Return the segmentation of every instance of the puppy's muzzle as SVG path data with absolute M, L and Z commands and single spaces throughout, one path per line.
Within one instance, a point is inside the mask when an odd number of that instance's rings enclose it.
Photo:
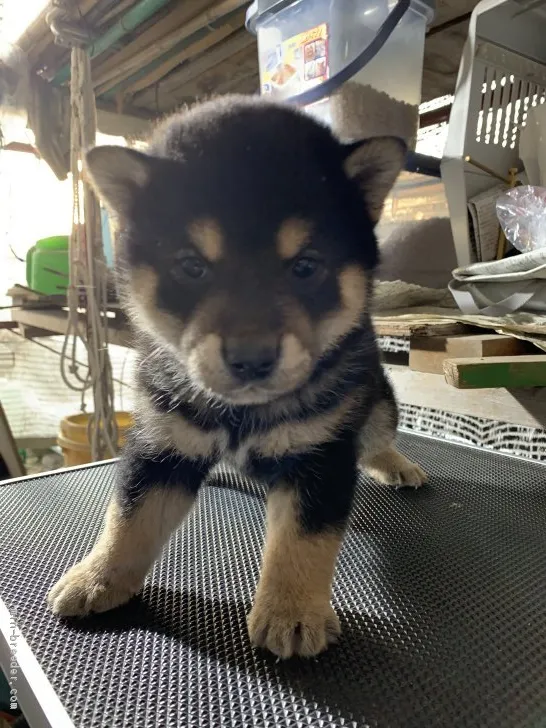
M 265 380 L 275 371 L 280 355 L 280 346 L 278 341 L 260 339 L 231 338 L 224 340 L 222 354 L 226 365 L 231 375 L 238 381 L 244 384 Z

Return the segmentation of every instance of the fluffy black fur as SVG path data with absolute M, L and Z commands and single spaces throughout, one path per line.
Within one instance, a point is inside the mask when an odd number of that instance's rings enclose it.
M 169 514 L 183 513 L 216 463 L 225 458 L 270 489 L 269 538 L 256 602 L 248 623 L 252 641 L 282 656 L 318 654 L 340 630 L 329 600 L 335 558 L 351 508 L 359 459 L 384 483 L 419 486 L 426 475 L 391 447 L 397 423 L 396 401 L 382 368 L 370 316 L 373 273 L 379 259 L 374 229 L 385 197 L 403 164 L 404 146 L 388 137 L 345 146 L 327 129 L 302 112 L 260 99 L 233 97 L 209 103 L 169 119 L 156 131 L 146 154 L 119 148 L 97 148 L 88 155 L 88 169 L 97 189 L 119 219 L 118 255 L 120 291 L 135 328 L 135 345 L 138 353 L 136 421 L 118 469 L 117 490 L 103 535 L 89 556 L 65 575 L 49 594 L 50 605 L 57 614 L 80 614 L 112 608 L 136 592 L 172 525 Z M 233 345 L 250 356 L 275 351 L 274 369 L 245 385 L 227 355 Z
M 256 100 L 227 98 L 172 118 L 156 132 L 149 148 L 152 166 L 149 185 L 133 193 L 125 215 L 118 262 L 121 282 L 135 266 L 150 265 L 159 273 L 157 307 L 180 317 L 190 316 L 207 289 L 196 291 L 190 280 L 184 286 L 172 271 L 174 250 L 190 245 L 184 232 L 190 219 L 213 216 L 229 241 L 228 263 L 211 285 L 222 287 L 226 296 L 226 327 L 251 313 L 264 329 L 275 325 L 275 311 L 268 303 L 275 294 L 277 257 L 271 243 L 283 221 L 292 217 L 313 221 L 313 246 L 326 256 L 332 274 L 320 289 L 303 286 L 290 291 L 315 323 L 341 303 L 335 273 L 351 262 L 372 273 L 378 261 L 378 250 L 371 217 L 358 180 L 348 178 L 342 164 L 354 147 L 340 145 L 329 130 L 300 113 Z M 393 396 L 381 366 L 367 307 L 356 325 L 317 362 L 306 384 L 271 405 L 231 405 L 194 390 L 177 356 L 167 347 L 158 347 L 157 338 L 140 333 L 135 341 L 139 352 L 138 385 L 159 412 L 174 413 L 206 432 L 224 429 L 229 435 L 229 451 L 241 449 L 247 437 L 290 421 L 297 423 L 338 407 L 345 397 L 358 395 L 359 405 L 336 434 L 335 442 L 315 443 L 307 451 L 278 458 L 260 458 L 251 451 L 242 467 L 271 486 L 287 480 L 307 496 L 302 501 L 302 523 L 311 530 L 343 525 L 349 512 L 355 478 L 359 434 L 376 402 L 390 401 L 395 425 L 396 413 Z M 217 452 L 198 458 L 184 458 L 180 454 L 161 450 L 137 412 L 138 425 L 123 456 L 129 464 L 123 467 L 118 480 L 125 508 L 139 501 L 143 488 L 174 484 L 195 491 L 213 465 L 227 453 Z M 139 453 L 150 449 L 154 452 L 144 458 Z

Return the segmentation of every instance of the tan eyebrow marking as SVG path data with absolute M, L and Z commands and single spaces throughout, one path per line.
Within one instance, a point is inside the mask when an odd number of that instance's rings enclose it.
M 190 224 L 188 231 L 189 236 L 192 242 L 206 259 L 211 262 L 215 262 L 221 258 L 223 253 L 223 237 L 219 224 L 214 219 L 204 218 L 206 219 L 197 220 Z
M 311 225 L 309 222 L 299 218 L 289 218 L 282 223 L 277 236 L 277 250 L 281 258 L 288 259 L 295 257 L 309 241 L 311 229 Z

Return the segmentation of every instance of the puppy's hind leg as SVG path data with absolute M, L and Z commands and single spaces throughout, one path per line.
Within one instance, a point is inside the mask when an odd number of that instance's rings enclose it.
M 369 417 L 360 435 L 360 464 L 373 479 L 383 484 L 398 487 L 409 487 L 418 488 L 427 482 L 427 474 L 420 466 L 412 462 L 396 449 L 393 443 L 395 439 L 398 416 L 396 402 L 389 384 L 385 382 L 387 388 L 386 397 L 376 404 Z
M 172 532 L 191 509 L 198 489 L 205 475 L 205 467 L 173 454 L 162 454 L 151 460 L 134 455 L 122 462 L 119 474 L 118 488 L 109 505 L 102 533 L 90 553 L 63 576 L 50 591 L 47 599 L 50 609 L 59 616 L 84 616 L 92 612 L 104 612 L 125 603 L 140 590 L 147 574 Z

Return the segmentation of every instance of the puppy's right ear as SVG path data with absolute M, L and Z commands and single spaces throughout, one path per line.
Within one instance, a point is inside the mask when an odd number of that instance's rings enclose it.
M 149 182 L 153 161 L 151 157 L 140 152 L 120 146 L 98 146 L 88 152 L 85 157 L 85 168 L 96 193 L 105 203 L 114 214 L 122 217 L 127 215 L 138 192 L 147 186 Z

